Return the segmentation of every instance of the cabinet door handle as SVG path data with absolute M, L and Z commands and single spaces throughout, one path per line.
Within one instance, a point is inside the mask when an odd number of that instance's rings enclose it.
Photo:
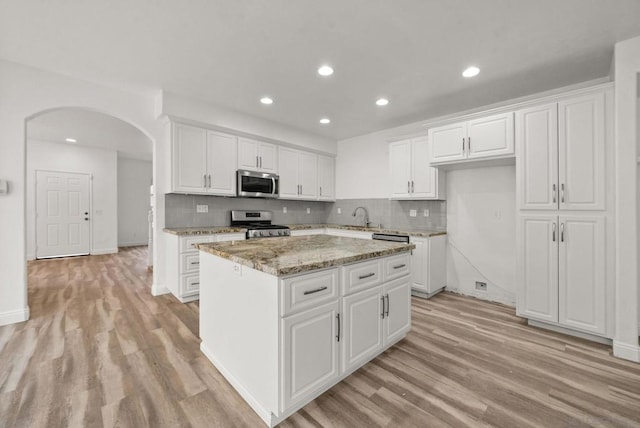
M 462 141 L 462 149 L 464 155 L 465 152 L 465 138 L 463 138 Z
M 337 313 L 336 317 L 337 321 L 337 333 L 336 338 L 337 342 L 339 342 L 341 333 L 340 313 Z
M 560 228 L 560 241 L 563 242 L 565 241 L 564 236 L 564 223 L 561 223 Z
M 561 203 L 564 203 L 565 201 L 565 186 L 563 182 L 561 185 Z
M 203 174 L 204 185 L 203 186 L 205 189 L 207 186 L 207 175 L 205 174 Z
M 552 187 L 553 191 L 553 203 L 555 204 L 557 199 L 556 192 L 557 194 L 556 188 L 556 184 L 554 183 Z
M 303 192 L 303 185 L 300 185 L 300 193 L 302 196 Z
M 414 191 L 414 182 L 412 179 L 411 184 L 411 193 L 414 193 L 415 189 Z
M 367 273 L 369 274 L 362 275 L 357 278 L 361 279 L 365 279 L 371 277 L 375 275 L 375 273 Z
M 211 188 L 211 176 L 209 173 L 208 178 L 208 187 Z
M 262 156 L 260 156 L 260 165 L 259 165 L 261 169 L 262 167 Z
M 323 291 L 327 289 L 328 288 L 327 286 L 323 286 L 316 289 L 304 291 L 303 295 L 308 295 Z
M 387 317 L 389 316 L 390 306 L 389 294 L 388 293 L 385 295 L 386 299 L 386 311 L 385 316 Z
M 381 318 L 384 319 L 385 315 L 385 300 L 384 296 L 381 296 L 381 301 L 382 307 Z
M 322 196 L 322 186 L 319 187 L 319 193 L 320 191 L 319 195 Z
M 259 158 L 256 154 L 256 166 L 258 169 L 259 165 Z
M 471 139 L 469 136 L 467 139 L 467 150 L 470 154 L 471 149 L 470 146 Z
M 407 193 L 411 193 L 410 188 L 410 181 L 408 181 L 407 184 Z
M 552 226 L 552 241 L 555 242 L 556 240 L 556 223 L 554 222 Z
M 406 264 L 402 264 L 394 266 L 393 265 L 393 269 L 398 269 L 406 267 Z

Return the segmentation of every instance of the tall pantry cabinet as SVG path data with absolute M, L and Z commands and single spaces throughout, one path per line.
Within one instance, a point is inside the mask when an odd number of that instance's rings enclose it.
M 518 271 L 517 314 L 528 319 L 596 336 L 612 337 L 613 269 L 613 188 L 612 89 L 607 86 L 596 90 L 587 91 L 552 102 L 523 109 L 516 112 L 516 166 L 518 218 Z

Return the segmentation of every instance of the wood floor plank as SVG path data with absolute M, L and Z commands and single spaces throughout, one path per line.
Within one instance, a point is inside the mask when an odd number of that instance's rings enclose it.
M 261 427 L 262 421 L 199 350 L 199 302 L 183 304 L 170 295 L 154 297 L 150 294 L 152 274 L 146 267 L 146 247 L 122 248 L 118 254 L 28 262 L 30 321 L 0 328 L 0 427 Z M 605 427 L 640 427 L 640 365 L 611 357 L 611 347 L 528 326 L 511 307 L 445 292 L 429 300 L 412 298 L 412 329 L 407 337 L 284 421 L 282 427 Z

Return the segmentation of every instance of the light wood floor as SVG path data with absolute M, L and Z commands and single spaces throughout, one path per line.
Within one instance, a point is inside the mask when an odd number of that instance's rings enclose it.
M 263 426 L 260 420 L 199 351 L 197 303 L 182 304 L 170 296 L 151 297 L 150 288 L 151 277 L 145 267 L 146 247 L 121 249 L 120 254 L 29 262 L 29 298 L 31 321 L 0 328 L 0 427 L 206 427 Z M 509 427 L 575 427 L 579 426 L 640 427 L 640 365 L 613 358 L 607 346 L 527 327 L 511 308 L 443 292 L 429 301 L 413 298 L 413 328 L 408 337 L 281 424 L 285 426 L 396 427 L 492 426 Z

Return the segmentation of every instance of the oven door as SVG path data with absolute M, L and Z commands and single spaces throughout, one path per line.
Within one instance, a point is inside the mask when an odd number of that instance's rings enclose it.
M 276 198 L 278 197 L 278 175 L 245 170 L 237 170 L 237 195 L 247 197 Z

